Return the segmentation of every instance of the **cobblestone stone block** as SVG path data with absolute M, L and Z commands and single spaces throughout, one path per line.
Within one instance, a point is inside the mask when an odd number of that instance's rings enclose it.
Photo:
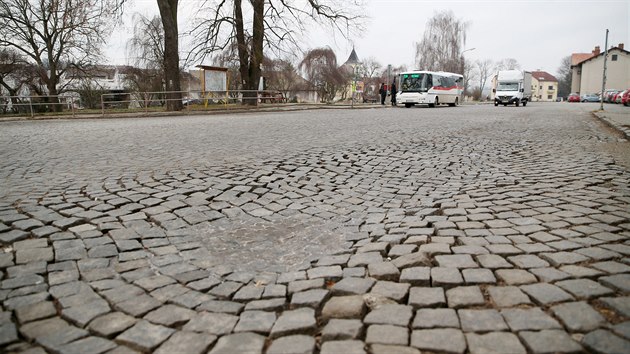
M 37 303 L 15 309 L 15 314 L 17 319 L 20 323 L 24 323 L 49 317 L 56 315 L 57 311 L 52 301 L 43 301 L 38 303 Z
M 282 313 L 275 323 L 270 334 L 271 338 L 275 338 L 292 334 L 310 334 L 315 331 L 316 327 L 315 313 L 313 309 L 307 308 L 302 308 L 294 310 L 286 311 Z
M 383 296 L 393 300 L 397 302 L 401 302 L 407 298 L 408 293 L 410 286 L 410 284 L 385 281 L 377 281 L 373 288 L 371 289 L 370 293 L 373 294 Z
M 508 285 L 517 285 L 533 283 L 537 281 L 536 277 L 532 274 L 525 270 L 519 269 L 500 269 L 495 271 L 495 273 L 498 279 Z
M 615 335 L 611 332 L 603 329 L 599 329 L 591 332 L 585 335 L 581 342 L 584 347 L 598 353 L 625 353 L 630 346 L 630 342 L 622 338 Z
M 408 345 L 409 341 L 409 331 L 407 327 L 402 327 L 390 325 L 370 325 L 367 329 L 366 337 L 365 342 L 368 344 L 380 344 L 403 345 Z
M 322 311 L 322 318 L 326 320 L 334 318 L 352 318 L 361 319 L 366 312 L 367 308 L 363 298 L 361 295 L 353 295 L 349 296 L 332 296 L 325 304 Z
M 415 252 L 408 254 L 403 255 L 391 261 L 393 265 L 400 269 L 423 266 L 428 267 L 432 265 L 430 260 L 425 252 L 419 251 L 421 252 Z
M 323 343 L 319 354 L 336 354 L 340 353 L 357 354 L 367 354 L 364 348 L 365 344 L 361 341 L 357 340 L 341 340 L 337 341 L 328 341 Z
M 446 293 L 448 307 L 456 309 L 464 307 L 469 307 L 481 305 L 485 303 L 484 297 L 479 287 L 477 286 L 460 286 L 447 290 Z
M 441 307 L 446 305 L 446 299 L 444 291 L 442 288 L 416 287 L 412 287 L 409 292 L 409 299 L 408 304 L 415 308 L 434 307 Z
M 551 307 L 551 310 L 556 317 L 560 320 L 569 331 L 574 332 L 587 332 L 596 329 L 605 323 L 605 319 L 600 313 L 595 310 L 586 302 L 571 302 L 569 303 L 559 304 Z
M 302 307 L 310 307 L 316 309 L 318 309 L 323 302 L 330 296 L 330 291 L 325 289 L 313 289 L 302 292 L 294 293 L 291 298 L 290 306 L 293 308 Z
M 169 354 L 177 352 L 195 354 L 199 354 L 206 353 L 211 344 L 215 342 L 217 338 L 216 336 L 206 334 L 191 332 L 179 331 L 174 334 L 158 348 L 153 352 L 156 354 Z
M 380 280 L 385 280 L 398 281 L 399 275 L 400 277 L 400 272 L 397 267 L 390 262 L 379 262 L 377 263 L 370 263 L 368 266 L 368 272 L 371 277 Z
M 361 337 L 363 333 L 363 323 L 358 319 L 343 319 L 331 318 L 325 326 L 322 331 L 322 341 L 341 340 L 347 340 L 356 339 Z
M 348 262 L 348 267 L 366 266 L 371 263 L 382 262 L 382 257 L 380 253 L 376 252 L 367 252 L 365 253 L 358 253 L 351 256 Z
M 505 320 L 512 331 L 531 330 L 562 329 L 561 325 L 554 319 L 545 313 L 539 308 L 532 308 L 530 309 L 505 309 L 501 310 L 501 313 L 505 319 Z
M 549 304 L 574 300 L 572 296 L 560 288 L 552 284 L 546 283 L 538 283 L 534 284 L 524 285 L 519 288 L 530 296 L 537 304 L 542 305 L 549 305 Z
M 557 282 L 556 285 L 558 286 L 580 299 L 589 299 L 593 298 L 612 294 L 614 292 L 612 290 L 592 280 L 588 279 L 571 279 Z
M 276 320 L 276 315 L 274 312 L 260 311 L 245 311 L 241 313 L 239 320 L 234 329 L 234 332 L 255 332 L 263 334 L 268 334 L 273 326 Z
M 210 333 L 216 335 L 224 335 L 230 333 L 235 326 L 239 318 L 239 317 L 233 315 L 222 313 L 200 312 L 190 319 L 190 320 L 181 328 L 186 331 Z
M 470 269 L 463 269 L 462 274 L 464 278 L 464 282 L 471 285 L 476 284 L 496 284 L 497 280 L 494 275 L 490 269 L 476 268 Z
M 154 325 L 146 321 L 140 321 L 116 337 L 116 341 L 137 349 L 143 351 L 149 351 L 155 348 L 171 336 L 176 331 L 166 327 Z
M 491 300 L 496 306 L 501 307 L 511 307 L 523 304 L 531 304 L 529 297 L 524 293 L 516 286 L 490 286 L 487 290 Z
M 92 332 L 104 337 L 110 337 L 122 332 L 135 324 L 138 320 L 133 317 L 120 312 L 113 312 L 101 316 L 91 321 L 88 327 Z
M 454 309 L 418 309 L 411 327 L 417 329 L 446 328 L 445 327 L 459 328 L 460 326 L 458 317 Z
M 191 318 L 195 316 L 195 312 L 189 309 L 173 305 L 168 304 L 150 312 L 142 318 L 156 324 L 163 325 L 169 327 L 173 327 L 182 325 L 188 322 Z
M 567 333 L 561 330 L 543 330 L 539 332 L 521 331 L 519 335 L 529 350 L 533 353 L 539 354 L 546 353 L 580 353 L 584 351 L 581 345 L 570 337 Z
M 291 353 L 300 354 L 310 354 L 314 352 L 315 346 L 315 339 L 310 336 L 304 335 L 293 335 L 279 338 L 273 341 L 268 349 L 266 353 L 269 354 L 287 354 Z
M 466 338 L 468 345 L 468 349 L 471 354 L 483 354 L 494 353 L 498 354 L 503 353 L 520 354 L 524 354 L 527 352 L 515 334 L 502 332 L 491 332 L 486 334 L 467 333 Z
M 412 267 L 403 269 L 400 275 L 399 280 L 401 282 L 409 283 L 413 286 L 426 286 L 430 285 L 430 272 L 431 268 L 427 267 Z
M 476 258 L 480 265 L 484 268 L 492 269 L 509 268 L 515 267 L 504 258 L 498 255 L 489 254 L 487 255 L 481 254 L 483 255 L 477 255 Z
M 448 329 L 437 329 L 415 330 L 411 333 L 410 345 L 423 351 L 452 353 L 460 354 L 465 352 L 467 346 L 462 330 L 446 328 Z
M 367 278 L 359 278 L 349 277 L 343 279 L 335 284 L 332 288 L 333 295 L 361 295 L 367 293 L 372 287 L 375 283 L 375 280 Z
M 325 281 L 322 277 L 317 279 L 305 280 L 301 280 L 293 281 L 288 284 L 288 293 L 291 294 L 298 292 L 314 289 L 323 288 Z M 344 280 L 340 281 L 341 282 Z M 334 287 L 333 290 L 334 292 Z
M 385 304 L 375 309 L 374 309 L 367 314 L 364 319 L 364 323 L 369 324 L 386 324 L 407 327 L 412 317 L 412 307 L 410 306 L 395 304 Z
M 459 318 L 462 330 L 466 332 L 479 332 L 500 331 L 507 330 L 508 327 L 498 311 L 493 309 L 461 309 L 457 311 Z
M 226 354 L 241 353 L 262 354 L 265 343 L 265 337 L 258 334 L 247 332 L 242 333 L 237 333 L 220 337 L 215 345 L 209 353 L 210 354 Z
M 451 268 L 435 267 L 431 269 L 431 276 L 432 286 L 436 287 L 440 287 L 449 288 L 461 285 L 465 282 L 464 281 L 458 269 L 456 268 Z

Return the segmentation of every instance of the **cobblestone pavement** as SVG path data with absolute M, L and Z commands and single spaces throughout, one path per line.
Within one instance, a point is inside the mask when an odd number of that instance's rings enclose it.
M 619 162 L 619 152 L 629 154 L 628 142 L 611 133 L 581 105 L 532 103 L 526 107 L 472 106 L 404 109 L 334 110 L 198 117 L 20 122 L 0 123 L 0 352 L 56 353 L 151 352 L 161 353 L 412 353 L 425 352 L 474 353 L 630 353 L 630 169 Z

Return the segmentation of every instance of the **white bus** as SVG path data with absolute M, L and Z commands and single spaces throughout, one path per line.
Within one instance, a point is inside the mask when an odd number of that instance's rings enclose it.
M 399 74 L 399 90 L 397 98 L 398 102 L 403 104 L 408 108 L 417 104 L 426 104 L 430 107 L 434 107 L 440 104 L 447 104 L 450 106 L 455 106 L 459 104 L 463 89 L 463 76 L 459 74 L 444 72 L 420 71 L 410 71 Z

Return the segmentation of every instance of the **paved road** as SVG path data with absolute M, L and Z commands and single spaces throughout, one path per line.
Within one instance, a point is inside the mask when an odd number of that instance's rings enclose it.
M 54 353 L 148 352 L 223 353 L 244 352 L 395 353 L 440 352 L 463 353 L 630 352 L 630 167 L 626 162 L 630 144 L 593 118 L 586 105 L 532 104 L 525 107 L 472 106 L 404 109 L 329 110 L 195 117 L 19 122 L 0 123 L 0 329 L 0 350 L 5 352 Z

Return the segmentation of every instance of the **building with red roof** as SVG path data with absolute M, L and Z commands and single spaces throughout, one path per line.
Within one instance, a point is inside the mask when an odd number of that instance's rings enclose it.
M 558 92 L 558 80 L 552 75 L 544 71 L 532 71 L 532 101 L 545 101 L 552 102 L 556 101 Z
M 572 76 L 571 91 L 583 95 L 601 92 L 602 86 L 604 58 L 605 52 L 602 52 L 599 46 L 596 46 L 591 53 L 576 53 L 572 54 Z M 630 52 L 624 49 L 624 44 L 622 42 L 617 46 L 611 47 L 608 51 L 606 82 L 606 88 L 622 90 L 630 88 Z

